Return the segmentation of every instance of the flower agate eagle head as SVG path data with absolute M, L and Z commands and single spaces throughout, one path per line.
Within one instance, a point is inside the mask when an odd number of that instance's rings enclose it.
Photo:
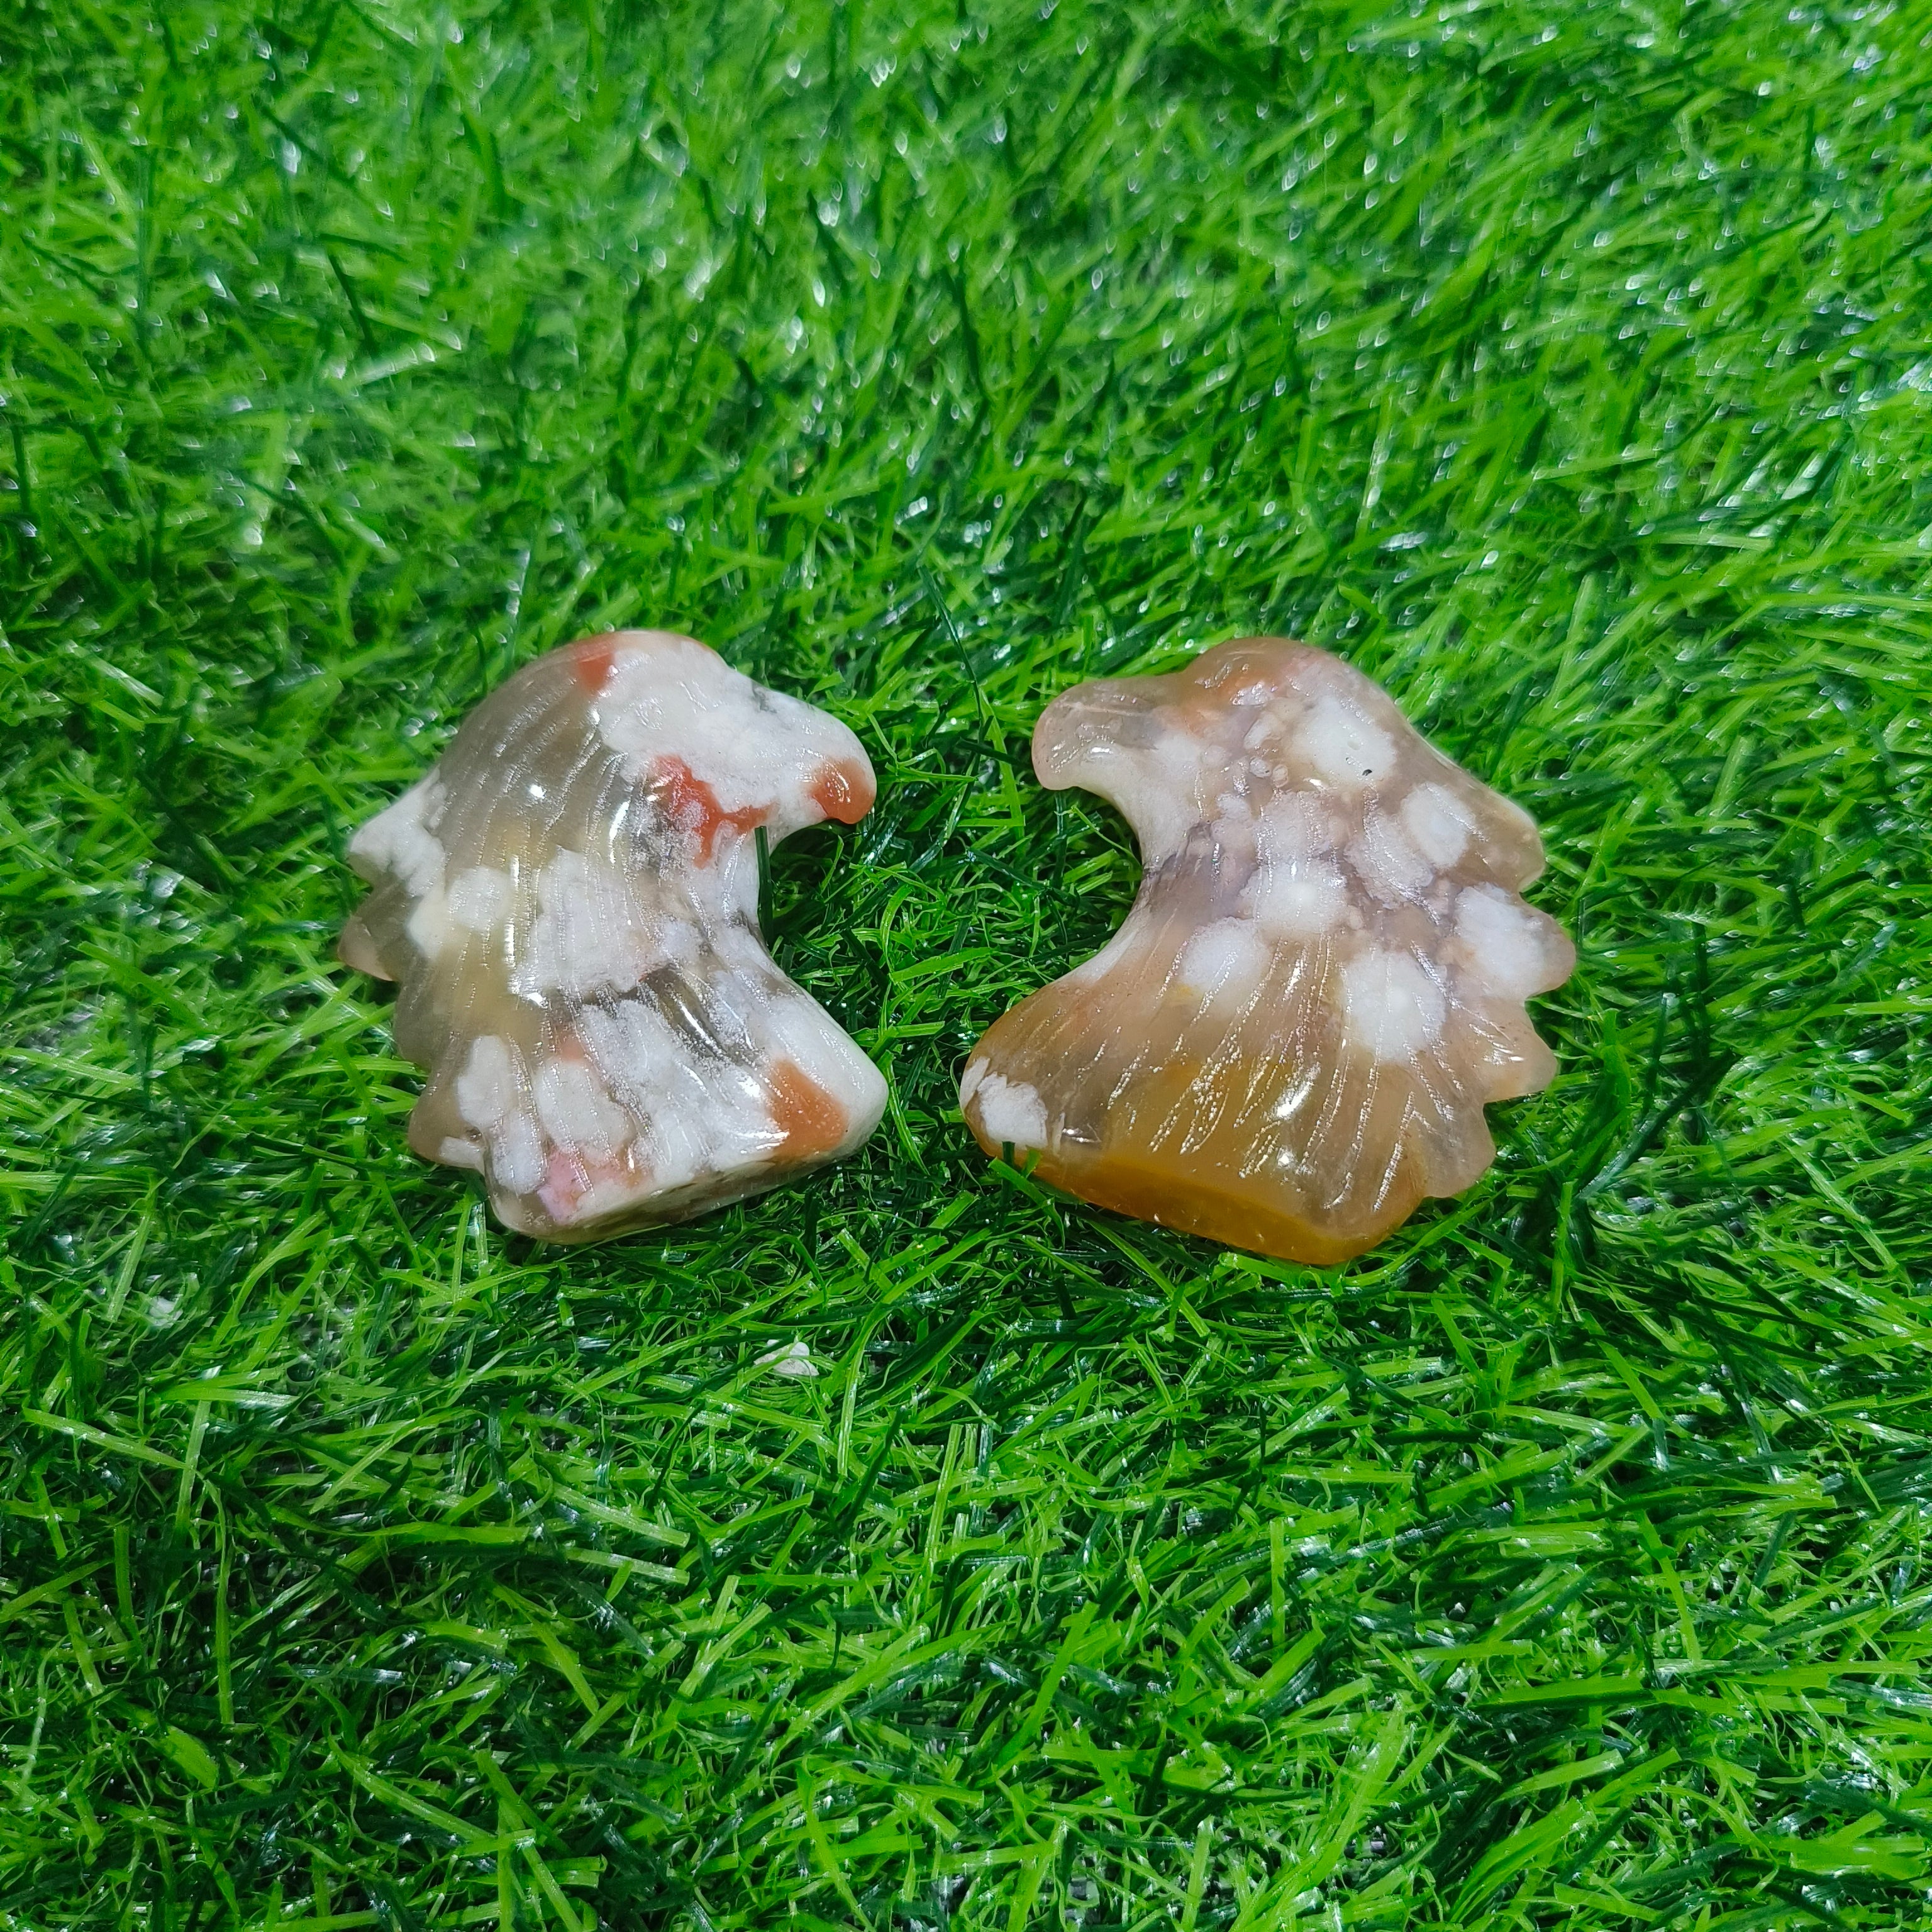
M 575 643 L 526 665 L 467 717 L 436 767 L 352 839 L 349 860 L 372 890 L 342 933 L 340 956 L 352 968 L 400 982 L 394 1022 L 398 1050 L 429 1071 L 409 1132 L 419 1154 L 484 1172 L 495 1211 L 509 1227 L 556 1241 L 582 1241 L 686 1216 L 771 1186 L 855 1150 L 878 1121 L 886 1094 L 882 1076 L 829 1015 L 772 964 L 757 926 L 758 831 L 771 843 L 826 818 L 854 824 L 872 804 L 874 778 L 856 736 L 827 713 L 752 682 L 696 640 L 658 632 L 622 632 Z
M 1554 1057 L 1531 1026 L 1522 1003 L 1568 979 L 1576 956 L 1562 930 L 1518 896 L 1544 865 L 1538 830 L 1527 815 L 1430 747 L 1373 682 L 1328 652 L 1280 639 L 1245 639 L 1212 649 L 1179 674 L 1084 683 L 1054 700 L 1037 722 L 1032 755 L 1043 784 L 1094 790 L 1121 810 L 1138 838 L 1145 872 L 1136 902 L 1112 942 L 1082 966 L 1024 1000 L 989 1029 L 968 1062 L 961 1093 L 968 1122 L 987 1150 L 1036 1157 L 1040 1176 L 1097 1204 L 1265 1253 L 1325 1264 L 1368 1248 L 1430 1196 L 1468 1188 L 1494 1157 L 1484 1103 L 1538 1090 L 1553 1076 Z

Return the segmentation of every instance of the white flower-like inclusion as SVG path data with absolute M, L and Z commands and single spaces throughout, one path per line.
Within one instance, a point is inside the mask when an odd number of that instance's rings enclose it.
M 968 1121 L 988 1151 L 1024 1148 L 1040 1174 L 1092 1201 L 1261 1250 L 1324 1263 L 1360 1251 L 1408 1215 L 1421 1198 L 1468 1187 L 1493 1158 L 1484 1105 L 1546 1084 L 1555 1065 L 1522 1004 L 1568 978 L 1575 952 L 1561 928 L 1519 896 L 1542 868 L 1541 844 L 1527 815 L 1432 749 L 1373 682 L 1328 653 L 1280 640 L 1246 640 L 1210 650 L 1182 674 L 1083 684 L 1049 705 L 1034 733 L 1034 766 L 1049 788 L 1087 788 L 1116 804 L 1135 829 L 1147 869 L 1134 909 L 1103 951 L 1020 1004 L 990 1028 L 970 1060 L 961 1094 Z
M 834 1019 L 773 965 L 757 928 L 757 834 L 770 843 L 827 818 L 854 823 L 872 802 L 873 774 L 856 737 L 830 716 L 746 678 L 694 640 L 656 632 L 621 632 L 572 645 L 526 666 L 467 718 L 435 770 L 355 835 L 350 861 L 373 890 L 343 933 L 341 955 L 350 965 L 400 982 L 394 1026 L 398 1050 L 430 1071 L 410 1126 L 412 1144 L 428 1158 L 483 1171 L 498 1215 L 511 1227 L 554 1240 L 580 1240 L 670 1220 L 759 1190 L 858 1147 L 884 1112 L 884 1080 Z

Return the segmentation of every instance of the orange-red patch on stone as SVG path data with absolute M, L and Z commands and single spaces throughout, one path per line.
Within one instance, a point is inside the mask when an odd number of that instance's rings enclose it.
M 678 826 L 698 836 L 700 861 L 709 863 L 718 832 L 726 825 L 742 833 L 763 822 L 764 812 L 753 807 L 728 812 L 722 809 L 711 786 L 695 776 L 682 759 L 667 756 L 656 760 L 652 767 L 652 787 L 665 812 Z
M 871 776 L 861 766 L 848 760 L 821 765 L 812 779 L 808 794 L 828 818 L 847 825 L 857 823 L 868 812 L 875 799 L 875 788 Z
M 545 1180 L 538 1190 L 538 1198 L 555 1221 L 567 1223 L 574 1215 L 579 1202 L 591 1184 L 586 1166 L 571 1150 L 554 1147 L 549 1155 Z
M 783 1137 L 778 1157 L 787 1162 L 804 1161 L 830 1154 L 842 1143 L 850 1128 L 849 1118 L 838 1100 L 789 1060 L 776 1062 L 771 1073 L 770 1111 Z
M 588 694 L 594 697 L 600 692 L 608 679 L 614 656 L 615 638 L 608 634 L 584 639 L 571 647 L 572 667 L 576 678 Z
M 615 1180 L 635 1188 L 646 1178 L 634 1144 L 622 1148 L 614 1160 L 590 1161 L 571 1150 L 553 1147 L 549 1156 L 545 1180 L 538 1190 L 538 1198 L 555 1222 L 566 1226 L 575 1217 L 584 1196 L 595 1186 Z

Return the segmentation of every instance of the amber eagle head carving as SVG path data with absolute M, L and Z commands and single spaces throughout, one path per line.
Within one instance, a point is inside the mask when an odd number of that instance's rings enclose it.
M 394 1024 L 398 1051 L 429 1071 L 409 1136 L 425 1158 L 483 1171 L 499 1218 L 519 1231 L 559 1242 L 586 1240 L 686 1216 L 772 1186 L 856 1149 L 878 1124 L 886 1096 L 884 1078 L 827 1013 L 772 964 L 757 925 L 758 830 L 772 843 L 824 818 L 856 823 L 874 801 L 874 774 L 856 736 L 827 713 L 752 682 L 696 640 L 662 632 L 625 632 L 578 642 L 526 665 L 467 717 L 434 769 L 354 836 L 349 862 L 372 889 L 341 934 L 340 957 L 354 968 L 400 982 Z
M 1454 1195 L 1474 1183 L 1494 1157 L 1484 1103 L 1538 1091 L 1553 1077 L 1555 1058 L 1531 1025 L 1523 1001 L 1566 980 L 1576 956 L 1562 928 L 1519 896 L 1543 868 L 1542 845 L 1530 818 L 1430 746 L 1372 681 L 1326 652 L 1280 639 L 1244 639 L 1210 650 L 1179 674 L 1084 683 L 1049 704 L 1034 732 L 1033 763 L 1045 786 L 1089 789 L 1118 807 L 1138 838 L 1145 872 L 1136 904 L 1110 944 L 998 1019 L 969 1057 L 960 1092 L 967 1120 L 984 1148 L 1026 1159 L 1042 1178 L 1094 1203 L 1268 1255 L 1328 1265 L 1368 1249 L 1429 1196 Z

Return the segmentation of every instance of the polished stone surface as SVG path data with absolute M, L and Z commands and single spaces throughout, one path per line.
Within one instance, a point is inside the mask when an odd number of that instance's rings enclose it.
M 1575 950 L 1557 924 L 1519 896 L 1544 866 L 1538 832 L 1528 815 L 1431 748 L 1374 682 L 1329 653 L 1279 639 L 1245 639 L 1210 650 L 1180 674 L 1084 683 L 1050 704 L 1034 730 L 1034 764 L 1043 784 L 1093 790 L 1120 808 L 1138 838 L 1145 872 L 1135 906 L 1108 946 L 998 1019 L 970 1056 L 961 1087 L 966 1120 L 989 1153 L 1009 1150 L 1045 1179 L 1099 1204 L 1268 1254 L 1326 1265 L 1361 1252 L 1407 1217 L 1421 1199 L 1469 1187 L 1494 1157 L 1484 1104 L 1538 1090 L 1553 1076 L 1555 1059 L 1531 1025 L 1522 1003 L 1568 978 Z
M 686 1216 L 770 1186 L 855 1150 L 878 1124 L 886 1095 L 884 1078 L 832 1018 L 772 964 L 758 927 L 757 831 L 771 844 L 826 818 L 854 824 L 872 804 L 874 778 L 858 739 L 826 712 L 754 683 L 699 642 L 665 633 L 628 631 L 579 641 L 526 665 L 467 718 L 435 768 L 354 836 L 349 860 L 373 890 L 343 932 L 340 955 L 352 968 L 398 982 L 397 1048 L 430 1075 L 409 1130 L 418 1154 L 484 1172 L 495 1212 L 511 1228 L 555 1241 L 581 1241 Z

